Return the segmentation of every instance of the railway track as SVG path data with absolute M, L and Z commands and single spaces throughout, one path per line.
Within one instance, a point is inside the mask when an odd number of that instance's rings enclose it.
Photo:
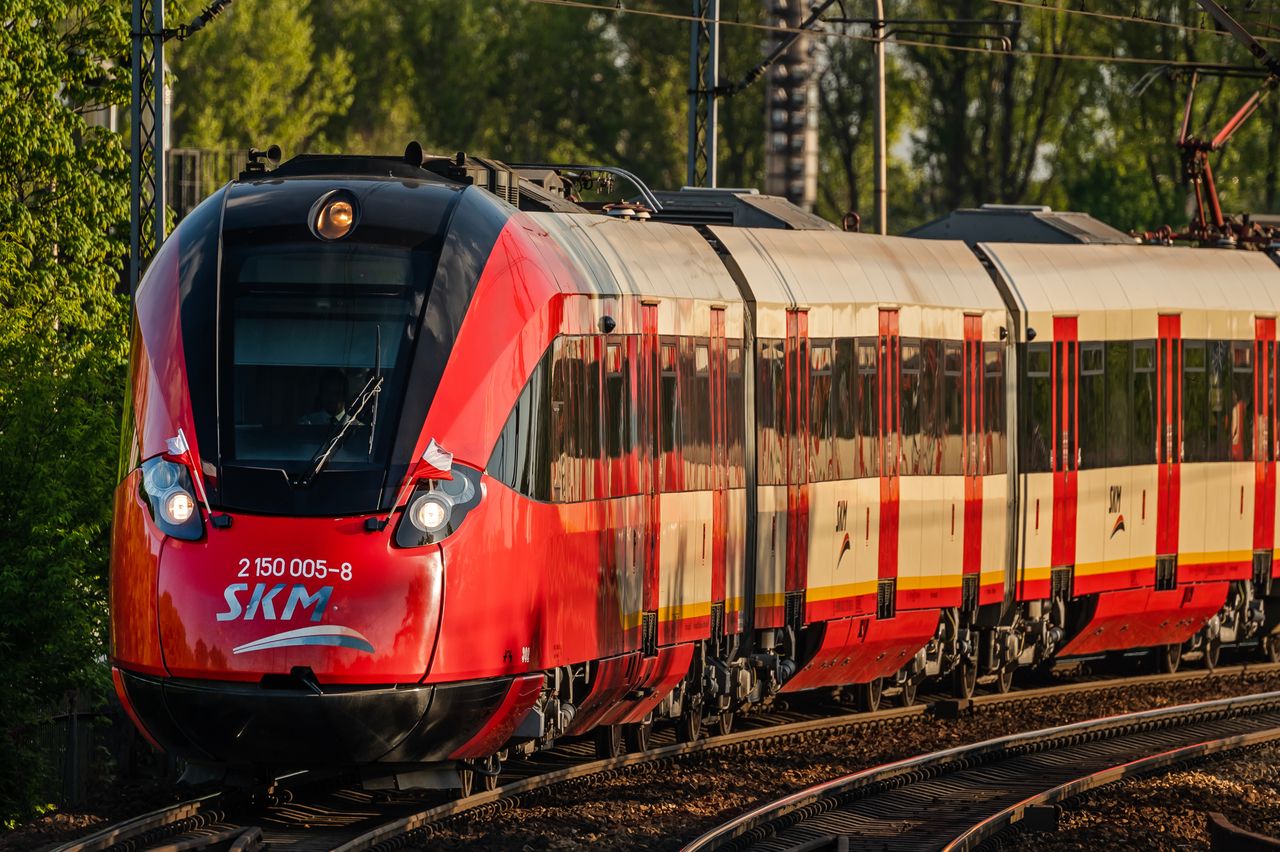
M 688 743 L 676 743 L 673 729 L 654 731 L 649 751 L 598 760 L 592 742 L 578 741 L 505 765 L 497 789 L 447 801 L 442 794 L 369 792 L 330 778 L 320 779 L 304 774 L 281 779 L 272 794 L 213 793 L 118 823 L 56 848 L 56 852 L 100 852 L 110 850 L 260 849 L 287 846 L 291 850 L 374 850 L 398 848 L 410 839 L 425 837 L 456 816 L 498 813 L 524 798 L 563 784 L 710 753 L 755 746 L 773 740 L 793 741 L 857 727 L 881 725 L 930 713 L 945 715 L 1068 694 L 1117 692 L 1139 686 L 1279 673 L 1280 664 L 1263 663 L 1223 667 L 1214 670 L 1090 680 L 981 696 L 960 702 L 941 695 L 924 695 L 922 703 L 867 712 L 832 714 L 837 705 L 815 701 L 802 708 L 769 710 L 739 720 L 741 730 Z
M 1027 817 L 1044 815 L 1042 808 L 1114 781 L 1234 749 L 1280 740 L 1280 691 L 1141 712 L 1012 735 L 904 760 L 834 779 L 766 804 L 710 831 L 684 847 L 684 852 L 723 850 L 765 852 L 936 850 L 951 852 L 974 849 Z

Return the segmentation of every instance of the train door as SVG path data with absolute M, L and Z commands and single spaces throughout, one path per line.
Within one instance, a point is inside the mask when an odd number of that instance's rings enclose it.
M 1255 323 L 1254 383 L 1255 413 L 1254 454 L 1255 466 L 1254 532 L 1253 541 L 1255 578 L 1265 593 L 1270 577 L 1275 534 L 1276 489 L 1276 377 L 1276 320 L 1272 318 L 1256 318 Z
M 785 574 L 785 623 L 794 627 L 800 627 L 805 621 L 804 609 L 808 562 L 809 499 L 808 476 L 811 446 L 809 439 L 810 370 L 809 365 L 808 314 L 804 309 L 787 310 L 787 335 L 785 343 L 785 415 L 784 438 L 787 491 L 787 532 Z
M 877 618 L 886 619 L 896 616 L 898 567 L 899 563 L 900 475 L 902 460 L 901 424 L 901 362 L 898 310 L 891 309 L 879 311 L 877 395 L 876 402 L 879 422 L 880 476 L 880 501 L 877 600 Z
M 713 308 L 710 313 L 709 369 L 711 430 L 711 482 L 713 506 L 711 553 L 711 633 L 714 640 L 725 633 L 725 611 L 727 558 L 726 549 L 727 536 L 729 468 L 727 383 L 726 379 L 727 357 L 725 334 L 725 308 Z
M 1156 561 L 1156 591 L 1172 589 L 1176 586 L 1179 517 L 1180 513 L 1180 472 L 1182 449 L 1182 346 L 1180 330 L 1180 315 L 1162 315 L 1158 317 L 1157 370 L 1157 438 L 1156 445 L 1157 483 Z
M 982 457 L 985 409 L 983 394 L 984 390 L 984 370 L 981 316 L 965 316 L 964 321 L 963 366 L 963 438 L 962 467 L 964 478 L 964 514 L 962 572 L 962 608 L 968 611 L 976 610 L 979 597 L 982 543 L 983 495 L 983 461 Z
M 660 555 L 660 467 L 663 461 L 661 436 L 658 307 L 657 303 L 646 303 L 642 305 L 641 332 L 637 362 L 637 400 L 639 411 L 637 445 L 639 449 L 641 521 L 642 535 L 642 649 L 647 656 L 656 652 L 658 623 Z
M 1053 475 L 1053 538 L 1051 544 L 1051 567 L 1054 573 L 1052 578 L 1059 587 L 1070 584 L 1076 560 L 1079 449 L 1078 432 L 1079 420 L 1078 411 L 1080 366 L 1077 317 L 1054 317 L 1054 342 L 1052 348 L 1052 428 L 1051 468 Z

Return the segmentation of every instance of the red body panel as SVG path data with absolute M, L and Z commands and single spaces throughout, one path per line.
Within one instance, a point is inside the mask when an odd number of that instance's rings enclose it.
M 470 740 L 449 755 L 450 759 L 482 758 L 493 754 L 503 746 L 531 708 L 539 696 L 544 684 L 544 676 L 537 674 L 514 679 L 505 698 L 486 723 Z
M 688 673 L 694 648 L 692 643 L 661 648 L 656 656 L 643 659 L 641 676 L 634 687 L 643 693 L 643 697 L 618 704 L 601 719 L 601 724 L 619 724 L 640 722 L 659 704 Z
M 1148 588 L 1104 593 L 1099 596 L 1094 615 L 1082 631 L 1057 653 L 1061 657 L 1185 642 L 1207 621 L 1220 610 L 1225 601 L 1229 583 L 1221 582 L 1190 585 L 1171 590 L 1158 592 Z
M 983 511 L 983 471 L 981 455 L 983 444 L 985 408 L 983 402 L 984 380 L 984 368 L 981 338 L 982 332 L 982 316 L 965 316 L 963 355 L 963 406 L 964 440 L 963 460 L 964 480 L 964 499 L 962 569 L 964 575 L 980 574 L 982 557 Z
M 1055 438 L 1051 452 L 1053 476 L 1054 500 L 1052 521 L 1053 529 L 1051 564 L 1055 566 L 1074 566 L 1076 557 L 1078 490 L 1078 394 L 1079 358 L 1076 317 L 1054 317 L 1054 342 L 1052 348 L 1052 408 L 1055 426 L 1053 432 Z
M 427 672 L 435 644 L 440 611 L 443 568 L 437 546 L 407 550 L 394 547 L 387 532 L 369 533 L 363 519 L 289 518 L 237 515 L 231 529 L 211 529 L 204 540 L 193 542 L 165 539 L 159 562 L 157 582 L 160 636 L 167 671 L 175 677 L 257 681 L 264 674 L 289 672 L 294 666 L 310 666 L 320 683 L 418 683 Z M 290 644 L 258 650 L 251 644 L 289 631 L 335 626 L 355 631 L 371 648 Z M 307 577 L 307 560 L 325 561 L 323 578 L 315 566 Z M 326 593 L 325 600 L 309 604 L 300 598 Z
M 1255 470 L 1254 528 L 1253 547 L 1255 551 L 1273 550 L 1275 539 L 1276 481 L 1275 461 L 1277 456 L 1276 415 L 1276 320 L 1272 318 L 1257 318 L 1255 322 L 1254 382 L 1255 418 L 1254 450 Z
M 153 521 L 139 494 L 140 470 L 135 470 L 126 476 L 115 492 L 112 543 L 110 597 L 112 620 L 110 655 L 112 660 L 126 662 L 131 669 L 142 673 L 160 675 L 165 673 L 157 614 L 157 567 L 163 536 Z
M 1178 531 L 1180 512 L 1180 486 L 1182 435 L 1182 371 L 1180 317 L 1175 315 L 1161 315 L 1159 319 L 1159 338 L 1157 346 L 1157 401 L 1159 432 L 1157 443 L 1157 464 L 1158 468 L 1157 491 L 1156 551 L 1158 555 L 1176 554 L 1178 550 Z
M 875 619 L 873 615 L 828 622 L 822 644 L 815 656 L 783 686 L 782 692 L 792 692 L 833 685 L 868 682 L 876 678 L 892 675 L 909 662 L 918 649 L 934 635 L 938 622 L 936 610 L 904 611 L 890 619 Z
M 877 385 L 877 405 L 879 409 L 880 437 L 880 490 L 878 566 L 878 578 L 882 580 L 896 580 L 898 573 L 898 559 L 900 516 L 901 414 L 901 361 L 899 349 L 899 318 L 896 310 L 881 310 L 879 316 L 879 327 Z

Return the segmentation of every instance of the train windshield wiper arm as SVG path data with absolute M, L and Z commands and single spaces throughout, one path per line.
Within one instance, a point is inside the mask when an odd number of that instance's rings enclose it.
M 323 469 L 344 437 L 370 403 L 378 396 L 383 380 L 380 375 L 374 374 L 366 383 L 359 393 L 344 409 L 349 412 L 343 421 L 337 424 L 329 436 L 312 457 L 306 473 L 293 481 L 294 486 L 307 487 Z

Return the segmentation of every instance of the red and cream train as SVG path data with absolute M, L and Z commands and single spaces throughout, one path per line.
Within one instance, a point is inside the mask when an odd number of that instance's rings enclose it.
M 113 541 L 111 665 L 119 696 L 144 735 L 206 773 L 356 765 L 375 783 L 466 786 L 504 755 L 594 731 L 602 748 L 642 744 L 653 719 L 674 718 L 685 738 L 783 692 L 848 687 L 865 703 L 878 702 L 882 685 L 911 701 L 922 678 L 947 675 L 964 695 L 981 679 L 1007 689 L 1014 669 L 1072 656 L 1153 648 L 1167 668 L 1186 653 L 1213 661 L 1222 642 L 1252 642 L 1276 656 L 1277 335 L 1280 270 L 1266 253 L 1115 245 L 982 244 L 845 234 L 795 210 L 788 229 L 646 220 L 630 206 L 590 213 L 492 161 L 424 159 L 415 145 L 405 158 L 302 156 L 270 172 L 248 171 L 189 214 L 157 254 L 136 294 L 136 323 Z

